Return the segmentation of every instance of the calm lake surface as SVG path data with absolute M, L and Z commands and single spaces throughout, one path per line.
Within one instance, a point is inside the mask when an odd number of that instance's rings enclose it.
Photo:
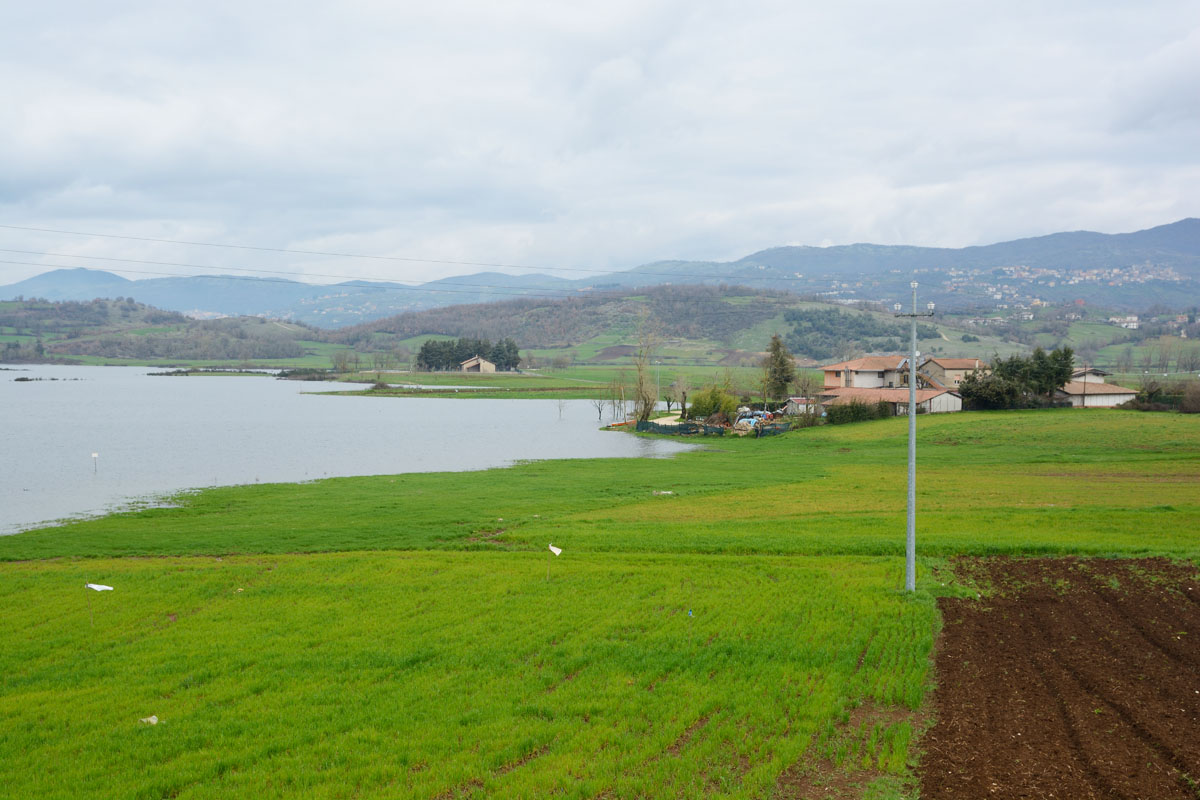
M 188 489 L 260 482 L 296 482 L 338 476 L 480 470 L 526 460 L 608 457 L 665 457 L 689 448 L 685 445 L 598 430 L 597 412 L 588 401 L 566 401 L 561 418 L 557 400 L 464 400 L 319 396 L 305 392 L 353 388 L 342 384 L 280 381 L 265 377 L 151 377 L 147 368 L 22 365 L 0 372 L 0 533 L 10 533 L 66 517 L 97 514 Z

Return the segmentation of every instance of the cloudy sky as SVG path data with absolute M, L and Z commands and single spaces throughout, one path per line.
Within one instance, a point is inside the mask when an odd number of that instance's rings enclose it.
M 480 270 L 441 261 L 527 265 L 568 278 L 581 269 L 623 269 L 658 259 L 731 260 L 772 245 L 876 243 L 965 246 L 1066 230 L 1132 231 L 1200 214 L 1200 5 L 1193 0 L 867 3 L 663 1 L 357 2 L 53 2 L 9 4 L 0 37 L 0 224 L 124 236 L 400 257 L 407 260 L 349 259 L 0 229 L 0 248 L 64 255 L 1 254 L 0 273 L 2 285 L 63 265 L 122 269 L 121 262 L 88 261 L 66 255 L 152 260 L 300 274 L 414 281 Z M 126 277 L 202 270 L 124 263 Z

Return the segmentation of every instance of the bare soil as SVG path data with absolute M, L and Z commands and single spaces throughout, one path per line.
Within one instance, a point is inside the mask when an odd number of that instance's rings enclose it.
M 1195 568 L 1159 559 L 1128 560 L 991 558 L 959 562 L 958 571 L 990 590 L 982 599 L 947 598 L 940 601 L 945 623 L 936 658 L 938 685 L 933 697 L 936 722 L 924 736 L 920 775 L 922 800 L 997 798 L 1144 798 L 1158 800 L 1200 797 L 1200 579 Z

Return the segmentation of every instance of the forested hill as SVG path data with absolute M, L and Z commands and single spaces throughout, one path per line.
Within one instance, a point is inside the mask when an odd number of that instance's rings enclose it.
M 99 360 L 126 359 L 144 363 L 165 359 L 183 361 L 242 361 L 258 359 L 297 359 L 310 352 L 321 333 L 303 325 L 254 317 L 229 318 L 203 321 L 189 319 L 180 313 L 158 309 L 122 296 L 109 300 L 51 302 L 42 299 L 0 301 L 0 359 L 7 363 L 20 363 L 56 361 L 95 363 Z
M 783 313 L 802 299 L 783 291 L 762 291 L 736 287 L 669 285 L 634 290 L 601 292 L 565 299 L 521 299 L 494 303 L 456 306 L 406 313 L 331 333 L 332 340 L 352 344 L 364 341 L 379 333 L 393 334 L 401 339 L 423 335 L 474 336 L 494 340 L 511 337 L 524 347 L 547 348 L 570 347 L 605 334 L 626 334 L 630 342 L 643 314 L 653 321 L 662 336 L 670 338 L 721 341 Z
M 495 302 L 516 296 L 572 295 L 590 308 L 589 297 L 601 291 L 670 284 L 744 284 L 758 291 L 782 290 L 843 300 L 890 303 L 906 300 L 914 275 L 921 281 L 921 297 L 947 309 L 1084 300 L 1087 304 L 1131 311 L 1159 304 L 1179 310 L 1200 303 L 1200 219 L 1187 219 L 1145 230 L 1120 234 L 1069 232 L 974 247 L 940 248 L 868 244 L 823 247 L 789 246 L 761 250 L 734 261 L 663 261 L 578 280 L 536 274 L 508 275 L 490 272 L 450 277 L 416 286 L 355 280 L 331 285 L 316 285 L 278 278 L 215 275 L 127 280 L 114 274 L 85 269 L 60 269 L 0 288 L 0 298 L 39 297 L 51 300 L 87 301 L 97 297 L 132 296 L 140 302 L 193 315 L 252 315 L 291 319 L 331 330 L 407 312 L 458 304 Z

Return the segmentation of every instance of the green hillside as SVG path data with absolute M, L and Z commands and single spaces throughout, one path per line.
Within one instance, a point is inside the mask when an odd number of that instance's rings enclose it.
M 200 321 L 121 297 L 80 302 L 71 301 L 51 302 L 38 299 L 0 302 L 0 360 L 9 363 L 140 364 L 146 365 L 328 367 L 333 353 L 346 347 L 324 341 L 323 332 L 295 323 L 247 316 Z
M 423 343 L 431 339 L 515 340 L 521 352 L 521 368 L 560 373 L 569 369 L 605 370 L 604 383 L 631 365 L 643 323 L 657 334 L 652 359 L 658 372 L 691 376 L 703 383 L 724 369 L 754 370 L 771 336 L 778 332 L 802 365 L 814 366 L 873 353 L 904 353 L 909 347 L 909 325 L 890 310 L 871 304 L 846 305 L 779 291 L 762 291 L 745 287 L 661 286 L 631 290 L 612 290 L 569 299 L 520 299 L 412 312 L 337 331 L 325 331 L 293 322 L 247 316 L 198 321 L 122 298 L 81 302 L 12 301 L 0 303 L 0 359 L 10 363 L 49 361 L 90 364 L 136 364 L 201 367 L 335 368 L 358 375 L 410 369 Z M 918 349 L 925 355 L 990 358 L 1069 345 L 1079 361 L 1125 374 L 1195 372 L 1200 368 L 1200 326 L 1194 313 L 1144 315 L 1137 331 L 1111 324 L 1107 311 L 1070 305 L 981 317 L 961 313 L 937 314 L 918 325 Z
M 789 293 L 736 287 L 662 286 L 624 291 L 612 291 L 566 300 L 525 299 L 496 303 L 454 307 L 404 314 L 331 333 L 331 340 L 359 348 L 410 347 L 425 336 L 482 337 L 493 341 L 510 336 L 521 345 L 526 367 L 629 366 L 637 344 L 637 332 L 644 319 L 659 337 L 653 359 L 668 367 L 733 367 L 757 365 L 772 334 L 780 333 L 801 363 L 826 363 L 871 352 L 898 352 L 908 348 L 908 324 L 876 305 L 850 306 L 823 302 Z M 990 335 L 968 336 L 969 328 L 934 318 L 921 326 L 918 346 L 923 353 L 985 358 L 1029 349 Z

